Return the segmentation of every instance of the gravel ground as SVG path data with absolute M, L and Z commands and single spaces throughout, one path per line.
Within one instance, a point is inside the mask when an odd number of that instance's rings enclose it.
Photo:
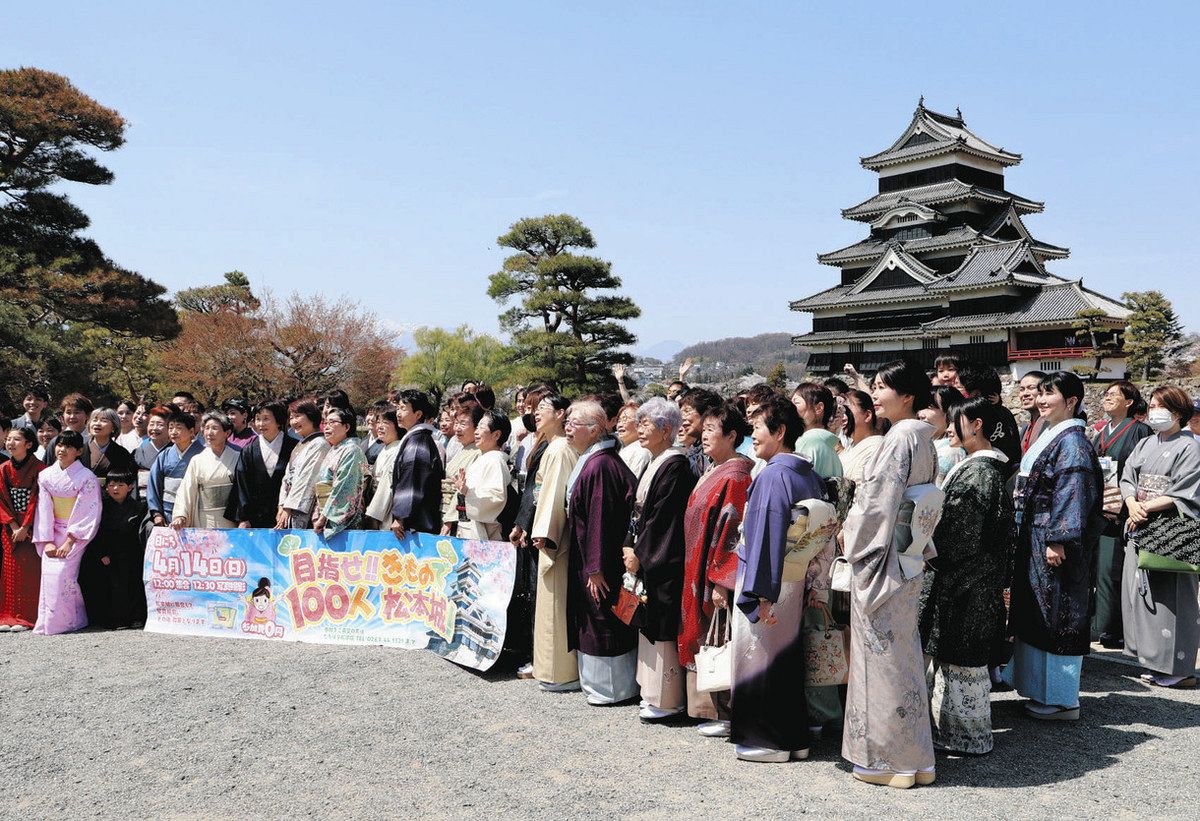
M 1137 668 L 1090 658 L 1085 664 L 1082 721 L 1045 725 L 1021 717 L 1017 698 L 1003 693 L 995 702 L 996 751 L 983 759 L 939 759 L 937 785 L 901 792 L 852 782 L 835 738 L 817 743 L 810 761 L 768 766 L 738 762 L 724 741 L 700 738 L 689 726 L 641 726 L 634 707 L 592 708 L 577 694 L 545 694 L 506 673 L 476 674 L 424 652 L 178 637 L 136 632 L 86 632 L 50 638 L 0 633 L 0 817 L 24 819 L 98 817 L 250 818 L 291 816 L 476 817 L 498 814 L 535 818 L 697 815 L 770 818 L 802 814 L 818 817 L 900 816 L 1037 818 L 1050 816 L 1195 818 L 1200 794 L 1200 692 L 1153 689 L 1137 680 Z

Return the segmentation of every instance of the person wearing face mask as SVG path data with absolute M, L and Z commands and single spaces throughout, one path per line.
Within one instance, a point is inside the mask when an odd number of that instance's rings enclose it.
M 1050 374 L 1039 386 L 1038 407 L 1048 427 L 1021 460 L 1016 502 L 1017 537 L 1011 593 L 1009 634 L 1015 637 L 1012 660 L 1004 670 L 1004 681 L 1029 699 L 1024 708 L 1029 717 L 1044 720 L 1077 720 L 1080 715 L 1078 693 L 1083 656 L 1089 651 L 1097 543 L 1104 523 L 1101 510 L 1103 478 L 1097 456 L 1085 432 L 1085 418 L 1080 407 L 1084 396 L 1083 384 L 1076 374 L 1061 371 Z
M 1102 397 L 1102 407 L 1107 419 L 1095 428 L 1094 443 L 1105 478 L 1104 499 L 1105 524 L 1098 545 L 1097 599 L 1092 628 L 1102 646 L 1112 649 L 1123 647 L 1121 588 L 1124 559 L 1124 502 L 1118 485 L 1128 457 L 1139 442 L 1152 434 L 1150 427 L 1134 418 L 1145 413 L 1145 402 L 1137 388 L 1132 383 L 1122 380 L 1109 385 Z
M 1126 653 L 1150 671 L 1141 678 L 1157 685 L 1169 687 L 1196 687 L 1195 665 L 1200 637 L 1200 609 L 1197 604 L 1198 575 L 1138 569 L 1138 530 L 1153 518 L 1178 515 L 1200 520 L 1200 442 L 1180 428 L 1192 419 L 1194 408 L 1188 395 L 1178 386 L 1163 386 L 1152 391 L 1146 422 L 1156 435 L 1140 440 L 1126 461 L 1120 487 L 1128 512 L 1129 541 L 1126 547 L 1121 599 Z

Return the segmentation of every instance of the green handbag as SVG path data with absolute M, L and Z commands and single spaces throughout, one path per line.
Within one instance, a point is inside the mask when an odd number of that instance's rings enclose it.
M 1200 574 L 1200 521 L 1179 514 L 1157 516 L 1130 533 L 1130 539 L 1137 549 L 1138 569 L 1175 573 Z

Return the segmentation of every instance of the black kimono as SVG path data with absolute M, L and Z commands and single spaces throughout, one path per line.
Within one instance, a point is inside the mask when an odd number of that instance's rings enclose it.
M 433 436 L 431 424 L 423 423 L 413 427 L 403 438 L 396 458 L 392 479 L 393 501 L 393 519 L 402 521 L 404 529 L 436 534 L 440 531 L 442 523 L 442 484 L 446 468 Z
M 690 495 L 697 481 L 691 462 L 682 453 L 676 453 L 660 463 L 656 470 L 653 462 L 648 467 L 642 481 L 649 479 L 649 486 L 636 507 L 636 536 L 633 547 L 640 566 L 640 573 L 647 598 L 639 630 L 649 642 L 674 641 L 678 638 L 681 616 L 685 545 L 684 532 L 684 515 Z M 639 496 L 643 495 L 639 486 Z
M 90 624 L 103 627 L 127 627 L 146 618 L 145 592 L 142 580 L 144 549 L 140 528 L 147 509 L 145 501 L 131 497 L 119 504 L 105 495 L 99 529 L 95 538 L 88 546 L 80 565 L 79 582 Z
M 504 646 L 504 650 L 510 654 L 516 664 L 521 665 L 532 659 L 533 630 L 538 573 L 538 551 L 530 545 L 517 550 L 514 588 L 507 612 L 507 627 Z M 544 440 L 530 454 L 527 464 L 527 476 L 531 478 L 525 482 L 514 526 L 523 529 L 527 539 L 532 528 L 537 499 L 535 478 L 548 443 Z M 507 539 L 509 534 L 504 532 L 503 537 Z
M 252 528 L 271 528 L 275 526 L 282 481 L 292 453 L 298 441 L 282 432 L 283 441 L 274 470 L 268 473 L 262 454 L 263 440 L 261 436 L 255 437 L 242 449 L 234 472 L 233 487 L 230 493 L 225 512 L 225 518 L 235 523 L 249 522 Z

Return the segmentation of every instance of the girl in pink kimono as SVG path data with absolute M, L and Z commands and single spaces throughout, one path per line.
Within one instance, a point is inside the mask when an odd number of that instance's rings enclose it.
M 77 582 L 79 567 L 86 548 L 98 531 L 102 508 L 99 484 L 95 475 L 79 461 L 84 445 L 81 434 L 68 430 L 59 435 L 55 448 L 57 462 L 39 474 L 38 506 L 34 521 L 33 540 L 42 559 L 40 595 L 37 620 L 33 630 L 35 634 L 51 635 L 79 630 L 88 624 L 82 595 Z

